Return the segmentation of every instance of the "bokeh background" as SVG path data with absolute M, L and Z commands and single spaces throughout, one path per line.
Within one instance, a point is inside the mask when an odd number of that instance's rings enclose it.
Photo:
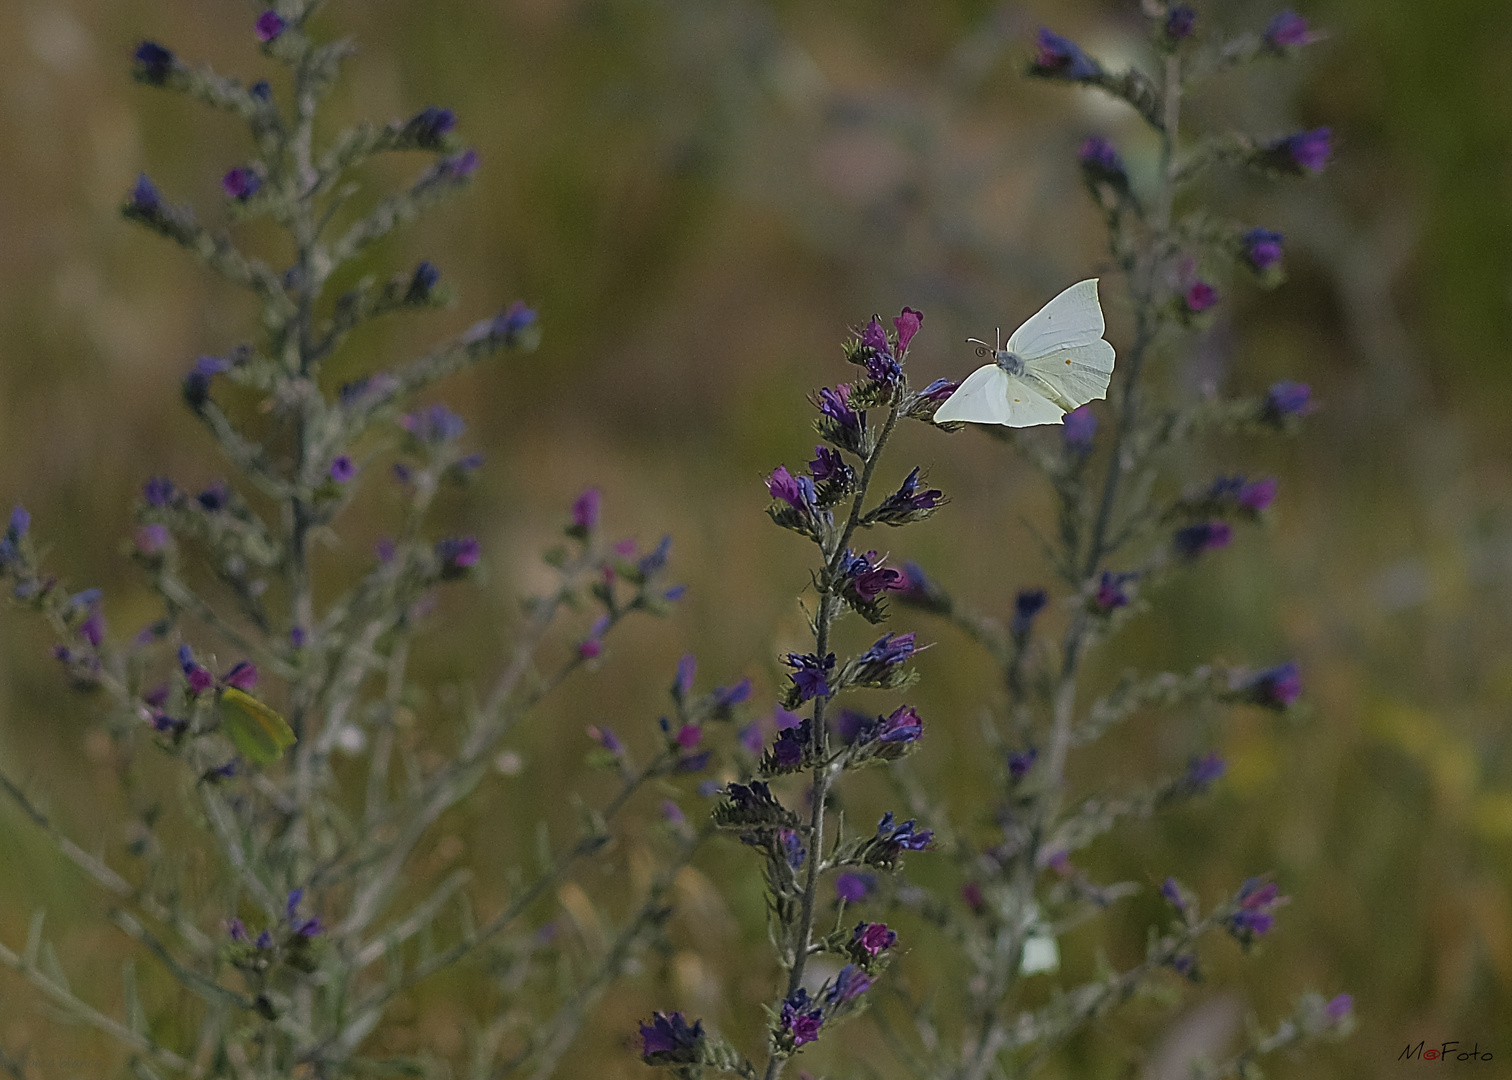
M 648 746 L 678 655 L 695 650 L 704 683 L 752 677 L 763 710 L 781 680 L 774 656 L 801 641 L 807 546 L 766 523 L 763 473 L 808 458 L 808 389 L 846 377 L 838 348 L 846 327 L 909 303 L 927 314 L 912 354 L 916 380 L 964 373 L 974 361 L 962 338 L 1012 326 L 1058 288 L 1102 268 L 1101 225 L 1077 184 L 1074 150 L 1089 133 L 1119 138 L 1136 176 L 1152 164 L 1130 116 L 1088 93 L 1023 79 L 1033 31 L 1045 22 L 1112 62 L 1141 56 L 1134 3 L 628 0 L 331 0 L 323 24 L 358 38 L 333 114 L 384 119 L 448 104 L 484 162 L 469 191 L 371 254 L 375 273 L 433 260 L 461 297 L 449 312 L 390 321 L 357 338 L 329 375 L 333 383 L 394 362 L 523 296 L 540 312 L 545 341 L 536 354 L 485 365 L 441 389 L 488 460 L 476 484 L 444 505 L 445 524 L 483 539 L 487 581 L 447 594 L 426 658 L 436 684 L 485 679 L 506 646 L 518 595 L 543 581 L 536 562 L 580 489 L 603 488 L 608 529 L 650 542 L 669 531 L 688 596 L 677 613 L 618 642 L 513 742 L 522 770 L 487 782 L 474 810 L 451 821 L 435 856 L 490 866 L 528 843 L 539 808 L 567 786 L 602 789 L 583 764 L 586 723 L 606 723 Z M 1318 0 L 1303 12 L 1330 35 L 1295 64 L 1267 63 L 1218 79 L 1190 105 L 1196 126 L 1271 134 L 1329 124 L 1337 157 L 1323 177 L 1288 185 L 1219 177 L 1209 195 L 1220 208 L 1287 234 L 1289 280 L 1271 294 L 1230 282 L 1216 327 L 1163 369 L 1172 393 L 1253 392 L 1284 376 L 1310 382 L 1322 406 L 1295 440 L 1212 444 L 1182 469 L 1276 474 L 1282 483 L 1273 521 L 1164 590 L 1155 613 L 1123 634 L 1095 679 L 1132 665 L 1180 670 L 1212 656 L 1268 663 L 1296 656 L 1307 678 L 1307 707 L 1297 721 L 1240 713 L 1198 727 L 1150 718 L 1082 764 L 1084 782 L 1178 767 L 1195 748 L 1216 747 L 1232 765 L 1210 800 L 1088 851 L 1089 872 L 1151 884 L 1174 872 L 1214 899 L 1248 875 L 1272 870 L 1293 901 L 1256 957 L 1215 940 L 1203 954 L 1211 978 L 1168 1010 L 1140 1006 L 1070 1049 L 1051 1075 L 1154 1076 L 1161 1040 L 1219 1037 L 1248 1011 L 1269 1022 L 1304 988 L 1354 992 L 1360 1028 L 1348 1043 L 1273 1063 L 1278 1077 L 1416 1075 L 1395 1061 L 1404 1044 L 1459 1039 L 1497 1054 L 1467 1073 L 1501 1076 L 1512 1050 L 1512 464 L 1509 459 L 1512 315 L 1512 8 L 1498 0 Z M 121 551 L 140 481 L 166 471 L 191 488 L 225 472 L 176 390 L 196 354 L 223 352 L 252 331 L 252 307 L 178 251 L 120 220 L 118 204 L 144 168 L 171 200 L 219 213 L 218 177 L 251 151 L 238 123 L 129 81 L 130 51 L 145 36 L 249 80 L 267 73 L 249 32 L 256 8 L 229 0 L 2 0 L 10 44 L 0 86 L 0 493 L 29 507 L 57 574 L 108 590 L 107 615 L 122 634 L 152 615 L 152 600 Z M 674 949 L 609 994 L 560 1075 L 642 1076 L 624 1036 L 652 1008 L 686 1008 L 750 1046 L 771 984 L 753 861 L 726 846 L 688 878 Z M 949 438 L 915 424 L 892 457 L 900 473 L 917 460 L 954 501 L 929 524 L 880 539 L 992 613 L 1049 576 L 1029 528 L 1050 505 L 1032 473 L 999 444 L 970 431 Z M 67 693 L 39 626 L 17 611 L 0 621 L 0 758 L 87 848 L 118 852 L 121 840 L 97 704 Z M 0 940 L 18 946 L 33 907 L 44 906 L 66 968 L 109 1004 L 127 948 L 86 886 L 9 805 L 0 807 Z M 932 725 L 918 770 L 966 823 L 983 811 L 976 717 L 997 691 L 984 661 L 952 630 L 903 611 L 895 623 L 934 641 L 914 697 Z M 78 1076 L 121 1058 L 105 1043 L 49 1018 L 18 980 L 0 972 L 0 1048 L 104 1054 Z M 386 1037 L 395 1049 L 463 1050 L 469 974 L 417 990 Z M 1066 943 L 1073 971 L 1137 957 L 1150 904 L 1133 904 Z M 361 558 L 396 506 L 373 476 L 370 501 L 331 558 Z M 1238 0 L 1197 4 L 1205 30 L 1263 27 L 1273 7 Z M 907 966 L 921 987 L 942 978 L 921 944 Z M 409 176 L 414 159 L 372 166 L 374 187 Z M 1107 289 L 1112 340 L 1122 345 L 1126 316 Z

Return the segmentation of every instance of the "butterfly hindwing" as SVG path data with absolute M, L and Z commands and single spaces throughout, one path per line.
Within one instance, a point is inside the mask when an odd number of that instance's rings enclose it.
M 966 378 L 957 389 L 934 413 L 934 422 L 962 422 L 1011 424 L 1008 394 L 1009 376 L 994 363 L 979 368 Z

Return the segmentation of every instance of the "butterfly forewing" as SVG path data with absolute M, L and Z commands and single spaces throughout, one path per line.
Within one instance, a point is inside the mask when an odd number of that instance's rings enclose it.
M 1015 331 L 1008 341 L 1007 349 L 1026 360 L 1039 358 L 1066 347 L 1084 345 L 1101 338 L 1106 327 L 1098 300 L 1097 278 L 1082 281 L 1064 290 Z

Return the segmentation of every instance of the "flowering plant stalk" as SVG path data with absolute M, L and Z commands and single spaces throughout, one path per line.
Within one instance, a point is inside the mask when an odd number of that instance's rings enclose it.
M 1160 146 L 1154 180 L 1136 186 L 1110 142 L 1091 137 L 1079 154 L 1083 178 L 1107 225 L 1110 257 L 1127 292 L 1135 326 L 1114 373 L 1111 436 L 1098 440 L 1099 416 L 1085 404 L 1067 413 L 1059 440 L 1016 431 L 1010 441 L 1053 487 L 1058 503 L 1056 535 L 1043 546 L 1065 589 L 1066 628 L 1053 651 L 1034 636 L 1049 590 L 1024 589 L 1007 620 L 974 613 L 917 565 L 905 563 L 903 576 L 851 548 L 858 527 L 922 520 L 945 500 L 921 489 L 916 468 L 896 493 L 864 509 L 879 455 L 900 416 L 930 420 L 955 384 L 910 391 L 901 363 L 922 317 L 906 308 L 890 337 L 876 320 L 847 349 L 866 377 L 815 396 L 823 445 L 802 475 L 779 466 L 768 481 L 772 519 L 818 546 L 812 653 L 791 655 L 786 708 L 807 707 L 714 812 L 716 821 L 762 852 L 773 943 L 785 977 L 770 1016 L 764 1067 L 679 1013 L 657 1013 L 641 1029 L 644 1059 L 691 1078 L 709 1068 L 774 1080 L 790 1057 L 879 994 L 871 1014 L 903 1073 L 924 1079 L 1032 1076 L 1065 1041 L 1122 1002 L 1171 976 L 1199 979 L 1198 941 L 1221 929 L 1247 949 L 1270 930 L 1285 898 L 1274 881 L 1253 877 L 1203 911 L 1197 896 L 1170 877 L 1159 890 L 1172 915 L 1167 927 L 1151 929 L 1144 961 L 1044 995 L 1037 978 L 1060 971 L 1060 938 L 1139 886 L 1095 883 L 1071 858 L 1114 828 L 1205 792 L 1225 771 L 1216 753 L 1194 753 L 1186 771 L 1125 793 L 1068 799 L 1071 753 L 1142 710 L 1216 703 L 1287 710 L 1301 693 L 1299 669 L 1291 662 L 1260 670 L 1204 665 L 1186 674 L 1128 675 L 1091 704 L 1083 704 L 1085 658 L 1152 603 L 1156 584 L 1232 541 L 1235 526 L 1261 520 L 1277 492 L 1275 480 L 1223 475 L 1181 495 L 1161 495 L 1174 459 L 1209 431 L 1254 434 L 1292 429 L 1311 406 L 1307 385 L 1283 381 L 1260 397 L 1168 402 L 1155 375 L 1185 335 L 1208 324 L 1221 297 L 1211 278 L 1235 263 L 1269 286 L 1280 281 L 1283 237 L 1272 230 L 1216 221 L 1191 198 L 1210 169 L 1238 163 L 1269 175 L 1318 173 L 1330 154 L 1327 128 L 1267 140 L 1237 133 L 1183 139 L 1182 98 L 1199 80 L 1227 66 L 1287 55 L 1318 39 L 1299 16 L 1284 11 L 1262 32 L 1225 40 L 1201 34 L 1192 8 L 1144 0 L 1158 70 L 1112 73 L 1070 40 L 1042 30 L 1031 75 L 1098 88 L 1133 107 Z M 889 634 L 843 665 L 831 650 L 836 617 L 851 611 L 877 622 L 886 591 L 912 607 L 944 617 L 992 654 L 1005 695 L 991 726 L 999 794 L 990 835 L 951 823 L 955 811 L 914 780 L 902 758 L 917 745 L 924 726 L 908 705 L 886 718 L 832 713 L 831 698 L 856 686 L 905 687 L 914 634 Z M 844 926 L 846 905 L 877 895 L 945 929 L 925 952 L 957 951 L 969 978 L 924 1002 L 911 997 L 906 978 L 888 978 L 888 994 L 872 988 L 898 936 L 881 921 Z M 1307 1039 L 1342 1036 L 1351 1028 L 1351 998 L 1306 993 L 1288 1018 L 1228 1059 L 1193 1064 L 1196 1077 L 1259 1076 L 1258 1056 Z M 889 812 L 872 835 L 827 837 L 826 827 L 845 770 L 883 761 L 912 818 L 900 827 Z M 897 855 L 931 847 L 955 860 L 964 880 L 954 905 L 908 882 Z M 839 916 L 827 936 L 814 927 L 820 876 L 832 869 Z M 806 776 L 800 815 L 771 789 L 788 773 Z M 806 978 L 810 959 L 826 954 L 844 965 L 824 979 Z M 883 423 L 868 422 L 868 410 L 886 409 Z
M 75 688 L 104 692 L 122 785 L 134 805 L 124 850 L 93 854 L 78 846 L 15 780 L 0 775 L 5 793 L 109 899 L 112 920 L 186 996 L 168 1023 L 154 1001 L 163 981 L 127 965 L 125 1015 L 111 1016 L 70 986 L 37 913 L 23 947 L 0 944 L 0 958 L 67 1015 L 116 1038 L 136 1076 L 321 1077 L 434 1072 L 429 1060 L 388 1051 L 383 1026 L 400 994 L 464 960 L 487 956 L 496 976 L 476 1018 L 471 1077 L 549 1073 L 606 988 L 662 930 L 671 882 L 709 831 L 671 823 L 651 846 L 650 873 L 610 911 L 571 881 L 588 860 L 609 858 L 616 818 L 650 782 L 697 772 L 709 758 L 688 751 L 705 721 L 728 719 L 739 693 L 674 691 L 681 728 L 640 765 L 612 732 L 594 731 L 621 786 L 603 807 L 579 803 L 578 836 L 553 843 L 541 826 L 537 868 L 511 867 L 508 898 L 492 912 L 474 913 L 469 871 L 417 853 L 493 770 L 510 767 L 500 744 L 546 694 L 593 663 L 624 619 L 665 612 L 682 591 L 666 584 L 669 539 L 649 551 L 605 541 L 596 489 L 575 502 L 563 545 L 546 554 L 557 583 L 532 600 L 490 687 L 457 716 L 429 707 L 408 665 L 440 584 L 472 578 L 484 560 L 474 536 L 432 536 L 431 511 L 444 485 L 465 483 L 481 461 L 462 447 L 465 423 L 441 404 L 420 405 L 417 396 L 448 375 L 501 351 L 531 350 L 539 337 L 533 312 L 518 302 L 417 359 L 332 389 L 321 376 L 353 330 L 383 315 L 438 307 L 450 299 L 434 264 L 336 289 L 373 244 L 469 182 L 479 156 L 459 140 L 452 111 L 434 106 L 385 125 L 360 124 L 320 141 L 316 118 L 352 44 L 317 41 L 306 32 L 319 0 L 284 0 L 247 27 L 278 74 L 248 85 L 145 41 L 135 51 L 135 78 L 230 113 L 247 123 L 254 152 L 221 178 L 231 226 L 262 218 L 287 234 L 288 263 L 277 266 L 168 200 L 144 174 L 123 205 L 124 217 L 178 244 L 261 303 L 260 335 L 191 367 L 182 394 L 236 474 L 195 491 L 158 476 L 143 487 L 130 552 L 162 601 L 162 615 L 124 642 L 109 634 L 100 590 L 71 591 L 42 568 L 27 512 L 17 508 L 0 543 L 0 569 L 13 597 L 44 616 L 58 635 L 57 657 Z M 355 573 L 319 556 L 360 493 L 392 481 L 403 492 L 403 514 Z M 406 191 L 367 200 L 352 171 L 374 154 L 416 152 L 428 160 Z M 603 929 L 600 946 L 579 957 L 540 923 L 541 899 L 564 894 Z M 587 606 L 597 614 L 587 631 L 563 628 L 564 615 Z

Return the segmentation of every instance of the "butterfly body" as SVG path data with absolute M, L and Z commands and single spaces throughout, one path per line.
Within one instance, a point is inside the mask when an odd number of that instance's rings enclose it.
M 1114 363 L 1114 348 L 1102 338 L 1105 326 L 1097 294 L 1097 279 L 1087 279 L 1063 291 L 1011 335 L 1006 345 L 990 346 L 974 338 L 979 356 L 991 355 L 993 362 L 970 374 L 934 414 L 935 422 L 993 423 L 1016 427 L 1063 422 L 1063 414 L 1089 401 L 1105 397 Z

